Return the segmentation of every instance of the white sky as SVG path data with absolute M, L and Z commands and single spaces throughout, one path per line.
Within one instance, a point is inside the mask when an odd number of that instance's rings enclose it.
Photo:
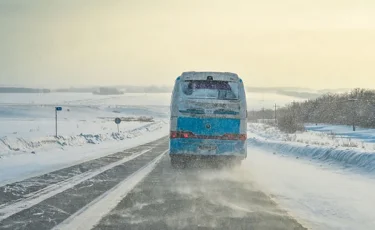
M 291 86 L 321 88 L 345 88 L 358 87 L 375 88 L 375 1 L 371 0 L 236 0 L 187 0 L 148 0 L 83 0 L 79 1 L 69 0 L 0 0 L 0 84 L 12 84 L 58 86 L 105 84 L 125 84 L 130 85 L 159 84 L 172 85 L 175 78 L 183 71 L 196 70 L 229 71 L 238 73 L 244 80 L 247 86 Z

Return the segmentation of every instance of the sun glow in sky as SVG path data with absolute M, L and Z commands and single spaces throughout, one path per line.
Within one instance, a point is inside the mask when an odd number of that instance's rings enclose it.
M 39 0 L 0 0 L 0 84 L 40 85 L 57 87 L 62 86 L 104 84 L 145 85 L 154 84 L 172 85 L 174 80 L 181 72 L 193 70 L 228 71 L 237 73 L 244 79 L 246 86 L 290 86 L 320 88 L 349 88 L 356 87 L 375 88 L 375 0 L 266 0 L 262 1 L 248 0 L 156 0 L 105 0 L 67 0 L 61 1 Z

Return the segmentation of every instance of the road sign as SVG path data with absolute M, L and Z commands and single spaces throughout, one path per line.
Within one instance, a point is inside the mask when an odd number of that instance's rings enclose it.
M 62 107 L 55 107 L 56 111 L 62 111 Z
M 117 124 L 118 132 L 119 134 L 119 124 L 121 123 L 121 119 L 119 118 L 115 118 L 115 123 Z
M 115 118 L 115 122 L 116 124 L 120 124 L 121 123 L 121 119 L 119 118 Z

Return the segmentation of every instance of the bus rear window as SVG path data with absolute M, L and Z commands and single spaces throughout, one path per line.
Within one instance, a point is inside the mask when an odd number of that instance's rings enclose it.
M 186 81 L 182 82 L 182 91 L 185 96 L 192 99 L 206 99 L 227 100 L 238 100 L 238 87 L 239 87 L 238 83 L 225 81 L 216 81 L 196 80 L 191 81 Z

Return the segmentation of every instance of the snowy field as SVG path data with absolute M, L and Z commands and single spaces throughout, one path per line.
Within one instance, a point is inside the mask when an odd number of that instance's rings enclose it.
M 249 123 L 248 128 L 249 144 L 248 157 L 242 166 L 260 187 L 265 191 L 278 203 L 303 224 L 312 229 L 374 229 L 375 223 L 375 213 L 372 206 L 375 202 L 375 153 L 373 143 L 365 142 L 374 134 L 373 130 L 365 129 L 358 129 L 357 139 L 349 139 L 351 132 L 348 127 L 339 126 L 321 125 L 308 126 L 309 131 L 295 134 L 287 134 L 280 132 L 277 128 L 263 124 Z M 332 137 L 332 132 L 339 133 L 348 133 L 347 137 Z
M 168 126 L 169 103 L 167 94 L 131 94 L 115 96 L 101 96 L 89 94 L 65 93 L 52 93 L 48 94 L 0 94 L 0 184 L 21 179 L 27 176 L 43 173 L 83 161 L 109 154 L 122 149 L 136 146 L 159 138 L 168 134 Z M 62 106 L 62 111 L 58 112 L 58 138 L 55 137 L 55 106 Z M 120 133 L 118 133 L 117 126 L 113 121 L 117 117 L 124 119 L 119 127 Z

